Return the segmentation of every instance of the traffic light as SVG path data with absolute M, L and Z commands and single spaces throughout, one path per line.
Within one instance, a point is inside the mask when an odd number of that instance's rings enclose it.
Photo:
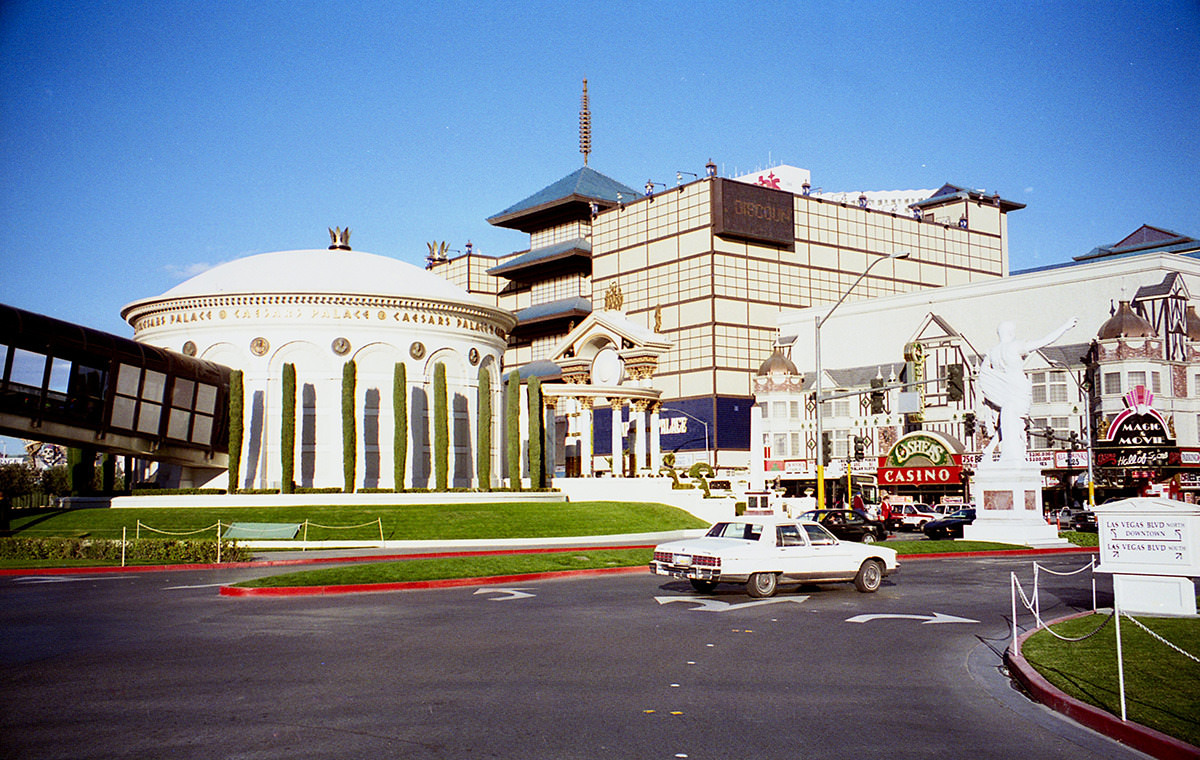
M 822 436 L 822 463 L 824 466 L 828 466 L 832 460 L 833 446 L 832 434 L 828 431 L 823 431 Z
M 856 461 L 862 461 L 865 456 L 865 441 L 863 437 L 855 436 L 854 441 L 854 457 Z
M 949 401 L 961 401 L 964 397 L 964 369 L 962 363 L 954 363 L 947 366 L 948 373 L 947 378 L 947 397 Z
M 963 416 L 964 432 L 968 438 L 974 437 L 976 426 L 976 416 L 974 412 L 968 412 Z
M 1079 435 L 1077 431 L 1072 430 L 1069 435 L 1069 444 L 1072 451 L 1076 450 L 1079 446 Z
M 872 389 L 870 393 L 870 410 L 871 414 L 883 414 L 885 410 L 884 407 L 884 392 L 882 389 L 884 382 L 882 377 L 871 378 L 870 384 Z
M 1051 446 L 1054 440 L 1055 436 L 1053 427 L 1047 426 L 1045 429 L 1043 434 L 1046 440 L 1047 447 Z

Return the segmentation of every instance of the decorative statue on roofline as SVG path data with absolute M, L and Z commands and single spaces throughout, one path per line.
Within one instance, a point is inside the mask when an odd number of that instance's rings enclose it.
M 1026 462 L 1025 420 L 1029 414 L 1032 402 L 1032 385 L 1024 371 L 1024 360 L 1027 355 L 1054 342 L 1077 324 L 1077 318 L 1072 317 L 1057 329 L 1039 340 L 1023 341 L 1016 339 L 1014 322 L 1004 321 L 996 328 L 1000 342 L 984 355 L 978 371 L 978 383 L 983 395 L 983 407 L 980 413 L 987 427 L 995 433 L 982 453 L 981 464 L 994 460 L 996 446 L 1000 447 L 999 462 L 1022 465 Z

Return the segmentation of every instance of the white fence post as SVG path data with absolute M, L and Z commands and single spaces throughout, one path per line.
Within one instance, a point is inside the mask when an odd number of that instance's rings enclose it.
M 123 526 L 122 529 L 121 558 L 121 566 L 124 567 L 126 563 L 126 545 L 127 527 Z
M 1116 626 L 1116 647 L 1121 710 L 1121 719 L 1124 723 L 1127 719 L 1126 712 L 1126 705 L 1123 660 L 1120 621 L 1121 613 L 1114 597 L 1114 614 Z

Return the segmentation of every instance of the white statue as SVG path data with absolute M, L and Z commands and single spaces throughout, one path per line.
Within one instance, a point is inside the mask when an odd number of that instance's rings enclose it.
M 998 442 L 1000 446 L 1000 461 L 1006 463 L 1024 464 L 1026 458 L 1025 419 L 1029 414 L 1032 402 L 1032 386 L 1024 371 L 1024 359 L 1028 354 L 1052 343 L 1077 324 L 1077 318 L 1073 317 L 1060 327 L 1040 340 L 1022 341 L 1015 339 L 1015 323 L 1008 321 L 999 324 L 997 331 L 1000 342 L 985 354 L 979 367 L 978 382 L 984 398 L 985 411 L 998 416 L 998 425 L 991 425 L 996 432 L 983 452 L 983 461 L 991 460 Z M 989 421 L 985 413 L 985 428 Z

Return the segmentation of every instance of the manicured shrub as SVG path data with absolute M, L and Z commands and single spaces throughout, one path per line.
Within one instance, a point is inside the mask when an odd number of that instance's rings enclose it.
M 294 471 L 296 399 L 296 372 L 294 364 L 286 362 L 283 366 L 282 385 L 281 433 L 281 491 L 285 494 L 295 493 Z
M 229 410 L 228 457 L 228 489 L 230 493 L 237 493 L 239 483 L 243 433 L 243 415 L 244 405 L 243 372 L 235 369 L 230 376 Z
M 438 491 L 445 491 L 448 487 L 449 445 L 449 426 L 446 369 L 444 364 L 439 363 L 434 366 L 434 381 L 433 385 L 434 403 L 433 448 L 435 476 L 435 486 Z
M 539 377 L 530 377 L 527 385 L 529 466 L 532 489 L 537 490 L 542 489 L 545 484 L 545 466 L 543 454 L 544 450 L 542 394 Z
M 357 463 L 356 396 L 356 363 L 352 360 L 344 363 L 342 379 L 342 413 L 344 493 L 354 493 Z
M 79 538 L 0 538 L 0 559 L 35 560 L 54 560 L 67 559 L 101 561 L 119 564 L 122 552 L 122 541 Z M 125 542 L 125 562 L 146 562 L 162 564 L 216 563 L 217 547 L 214 528 L 214 538 L 210 540 L 136 539 Z M 221 540 L 221 562 L 248 561 L 252 552 L 233 541 Z
M 406 465 L 408 446 L 408 408 L 406 370 L 406 365 L 402 362 L 397 362 L 394 369 L 393 396 L 394 430 L 393 452 L 394 468 L 394 487 L 396 491 L 404 490 Z
M 509 374 L 505 389 L 506 437 L 507 463 L 509 487 L 515 490 L 521 490 L 521 450 L 519 408 L 520 375 L 516 369 Z
M 478 376 L 478 410 L 477 433 L 477 479 L 479 488 L 486 491 L 491 489 L 492 422 L 492 406 L 490 372 L 486 367 L 481 367 Z

